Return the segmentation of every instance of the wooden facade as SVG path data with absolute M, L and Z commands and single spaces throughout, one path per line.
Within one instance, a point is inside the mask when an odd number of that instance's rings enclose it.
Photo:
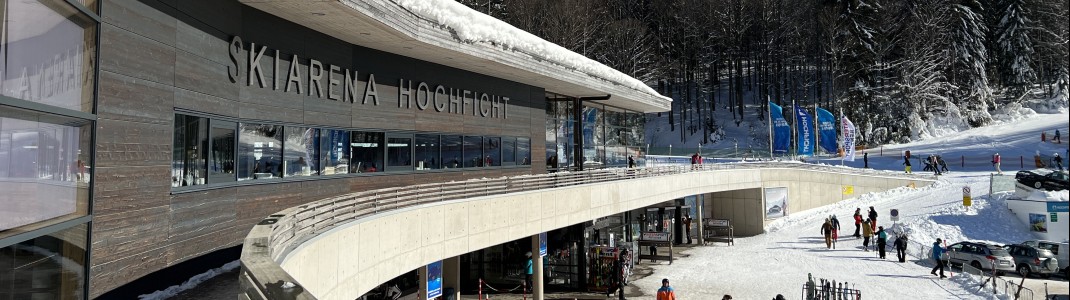
M 95 297 L 140 277 L 212 251 L 239 245 L 252 225 L 268 215 L 288 207 L 346 193 L 393 186 L 545 172 L 545 102 L 543 89 L 353 45 L 230 0 L 104 0 L 101 9 L 97 136 L 90 271 L 91 297 Z M 300 181 L 259 182 L 176 192 L 170 184 L 175 110 L 239 119 L 336 128 L 441 132 L 478 135 L 530 137 L 532 158 L 531 165 L 441 172 L 310 177 Z M 245 74 L 236 83 L 227 77 L 233 62 L 228 51 L 233 36 L 269 49 L 261 62 L 269 82 L 273 75 L 269 66 L 277 49 L 282 53 L 282 75 L 289 66 L 291 55 L 298 54 L 300 67 L 307 71 L 309 58 L 357 71 L 362 82 L 369 73 L 375 73 L 380 105 L 345 102 L 312 95 L 247 85 Z M 397 83 L 402 79 L 433 84 L 510 97 L 507 119 L 398 107 Z

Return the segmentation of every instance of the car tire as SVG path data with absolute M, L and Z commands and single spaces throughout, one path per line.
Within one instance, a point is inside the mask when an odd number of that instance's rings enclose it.
M 1041 189 L 1042 187 L 1042 183 L 1039 181 L 1035 181 L 1037 182 L 1034 182 L 1033 186 L 1038 189 Z
M 977 261 L 973 261 L 970 263 L 970 267 L 971 266 L 979 270 L 979 271 L 983 271 L 983 269 L 981 263 Z
M 1023 278 L 1028 278 L 1031 272 L 1031 271 L 1030 267 L 1024 264 L 1021 264 L 1017 269 L 1017 273 Z

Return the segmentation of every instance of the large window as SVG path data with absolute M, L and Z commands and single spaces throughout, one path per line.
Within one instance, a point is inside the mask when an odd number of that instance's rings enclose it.
M 518 165 L 531 165 L 531 150 L 530 139 L 526 138 L 517 138 L 517 159 L 519 160 Z
M 38 113 L 30 111 L 5 107 L 0 110 L 0 232 L 17 227 L 48 220 L 55 222 L 86 215 L 88 206 L 89 166 L 90 133 L 92 126 L 86 121 Z
M 413 152 L 413 140 L 412 135 L 407 134 L 405 135 L 390 135 L 387 139 L 387 161 L 388 171 L 398 171 L 413 170 L 413 162 L 412 158 Z
M 383 171 L 384 142 L 384 134 L 380 132 L 370 132 L 352 131 L 351 147 L 352 161 L 350 167 L 353 173 L 371 173 Z
M 516 161 L 516 137 L 502 137 L 502 162 L 505 164 L 514 164 Z
M 444 164 L 444 168 L 460 168 L 464 166 L 463 145 L 463 137 L 458 135 L 442 135 L 442 152 L 441 156 Z
M 473 167 L 483 167 L 485 158 L 482 151 L 482 137 L 478 136 L 464 136 L 463 147 L 464 163 L 464 167 L 468 168 Z
M 440 163 L 441 161 L 439 155 L 440 147 L 439 136 L 437 135 L 415 134 L 415 144 L 416 170 L 438 169 L 441 168 Z
M 285 134 L 284 155 L 285 176 L 290 177 L 311 176 L 319 174 L 318 161 L 319 163 L 318 151 L 320 148 L 319 129 L 303 127 L 291 127 L 287 126 Z
M 86 262 L 87 224 L 80 224 L 72 227 L 17 243 L 0 249 L 0 299 L 83 299 L 87 298 L 83 293 L 87 274 L 83 271 Z
M 484 147 L 483 147 L 485 154 L 485 165 L 483 165 L 487 167 L 494 166 L 501 166 L 501 138 L 497 137 L 484 137 Z
M 91 112 L 93 99 L 95 42 L 95 22 L 70 5 L 61 1 L 45 1 L 19 0 L 21 1 L 2 1 L 3 31 L 0 49 L 0 92 L 5 96 L 77 111 Z
M 211 141 L 208 166 L 209 172 L 209 183 L 215 183 L 232 182 L 236 180 L 235 165 L 236 123 L 232 122 L 224 121 L 211 120 L 210 139 Z
M 345 174 L 349 172 L 349 158 L 350 132 L 342 130 L 331 130 L 325 129 L 321 131 L 321 164 L 323 168 L 322 173 L 324 175 Z
M 239 127 L 238 146 L 238 180 L 281 178 L 282 174 L 282 126 L 251 123 L 241 123 Z
M 171 178 L 173 187 L 189 186 L 206 184 L 208 151 L 208 118 L 175 114 L 173 156 Z

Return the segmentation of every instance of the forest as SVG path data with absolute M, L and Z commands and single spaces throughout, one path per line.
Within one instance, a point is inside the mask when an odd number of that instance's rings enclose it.
M 861 142 L 868 144 L 904 142 L 932 135 L 933 128 L 967 129 L 993 123 L 994 115 L 1026 108 L 1041 112 L 1066 111 L 1068 97 L 1070 0 L 824 0 L 804 1 L 782 0 L 456 0 L 465 5 L 642 80 L 674 100 L 668 115 L 669 129 L 683 138 L 700 133 L 705 143 L 720 126 L 738 126 L 746 118 L 764 118 L 768 101 L 782 105 L 817 106 L 848 116 L 859 128 Z

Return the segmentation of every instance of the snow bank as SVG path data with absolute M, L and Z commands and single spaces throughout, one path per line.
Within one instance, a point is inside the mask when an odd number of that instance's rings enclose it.
M 651 87 L 634 78 L 598 62 L 510 25 L 502 21 L 471 9 L 453 0 L 394 0 L 397 4 L 419 16 L 448 28 L 465 43 L 484 43 L 536 56 L 574 70 L 592 75 L 652 95 L 660 97 Z
M 1066 202 L 1070 201 L 1070 190 L 1052 191 L 1034 190 L 1029 196 L 1024 199 L 1028 200 L 1049 201 L 1055 201 Z
M 138 296 L 138 300 L 163 300 L 177 295 L 180 293 L 194 288 L 198 285 L 218 275 L 232 271 L 240 266 L 240 260 L 236 260 L 226 264 L 221 267 L 209 270 L 203 273 L 196 275 L 179 285 L 169 287 L 164 290 Z

